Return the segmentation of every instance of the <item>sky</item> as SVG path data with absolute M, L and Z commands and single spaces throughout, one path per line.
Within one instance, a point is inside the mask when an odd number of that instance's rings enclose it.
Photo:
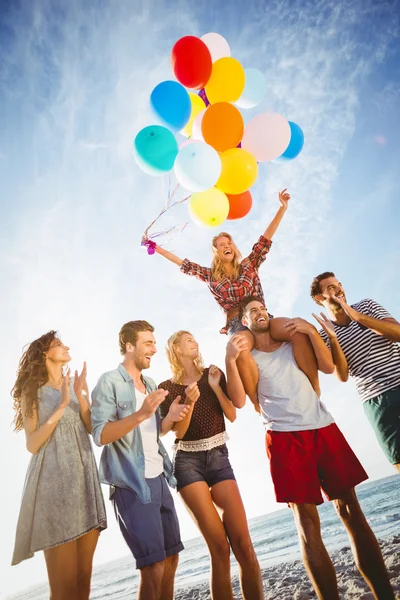
M 268 93 L 262 104 L 246 114 L 245 119 L 271 109 L 300 124 L 305 134 L 305 149 L 295 161 L 284 164 L 262 164 L 253 192 L 254 208 L 245 219 L 223 224 L 245 256 L 278 209 L 277 192 L 286 186 L 291 194 L 290 206 L 260 273 L 269 310 L 273 315 L 310 317 L 316 307 L 308 296 L 312 276 L 329 269 L 337 273 L 351 302 L 372 296 L 400 320 L 400 286 L 396 274 L 400 258 L 398 227 L 400 215 L 398 187 L 400 147 L 400 4 L 398 0 L 334 0 L 215 2 L 140 0 L 37 0 L 33 3 L 0 0 L 0 279 L 0 357 L 2 489 L 1 499 L 0 598 L 47 578 L 42 553 L 16 567 L 10 567 L 19 504 L 29 458 L 23 434 L 14 434 L 10 425 L 13 417 L 10 393 L 23 346 L 46 331 L 56 328 L 71 349 L 73 370 L 87 360 L 89 386 L 93 387 L 101 374 L 119 364 L 118 331 L 125 321 L 144 318 L 154 324 L 158 350 L 148 373 L 158 382 L 170 376 L 164 350 L 167 337 L 177 329 L 189 329 L 199 342 L 205 362 L 223 366 L 226 338 L 218 333 L 224 318 L 205 285 L 180 273 L 177 267 L 158 256 L 148 256 L 140 246 L 141 234 L 160 211 L 165 201 L 166 182 L 142 173 L 133 161 L 132 142 L 139 129 L 153 122 L 147 102 L 154 85 L 172 77 L 169 61 L 170 50 L 179 37 L 217 31 L 229 41 L 233 55 L 246 67 L 256 67 L 265 73 Z M 234 424 L 228 424 L 230 456 L 249 518 L 277 509 L 265 454 L 262 423 L 249 407 L 243 408 Z M 331 376 L 322 376 L 323 399 L 372 479 L 393 474 L 365 418 L 352 381 L 342 385 Z M 207 266 L 211 260 L 210 242 L 216 231 L 190 223 L 184 232 L 166 246 L 175 253 Z M 128 554 L 103 489 L 109 514 L 109 529 L 102 534 L 95 557 L 95 565 Z M 198 535 L 177 496 L 176 503 L 184 539 Z M 189 220 L 186 205 L 168 212 L 161 228 Z M 170 434 L 164 440 L 169 449 L 174 441 Z

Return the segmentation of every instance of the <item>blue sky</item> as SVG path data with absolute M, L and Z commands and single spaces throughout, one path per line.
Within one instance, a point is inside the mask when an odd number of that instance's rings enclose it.
M 303 127 L 306 143 L 301 156 L 293 163 L 262 165 L 253 193 L 254 207 L 248 218 L 224 225 L 246 255 L 277 209 L 276 193 L 285 186 L 292 194 L 291 205 L 260 274 L 272 314 L 309 317 L 315 307 L 307 294 L 312 277 L 323 270 L 335 270 L 351 301 L 373 296 L 399 318 L 400 288 L 396 274 L 400 262 L 398 182 L 400 147 L 400 98 L 399 1 L 357 0 L 351 4 L 333 0 L 301 2 L 179 2 L 103 0 L 12 2 L 2 0 L 0 15 L 0 177 L 1 185 L 0 274 L 3 285 L 0 301 L 1 454 L 6 459 L 1 502 L 2 526 L 0 597 L 45 578 L 43 555 L 12 569 L 9 565 L 23 482 L 29 458 L 23 434 L 13 435 L 10 391 L 23 345 L 48 330 L 56 327 L 71 347 L 72 369 L 87 360 L 91 388 L 101 373 L 119 362 L 117 334 L 124 321 L 143 317 L 155 325 L 159 351 L 149 373 L 158 381 L 170 375 L 163 350 L 166 339 L 174 330 L 188 327 L 199 340 L 205 361 L 223 365 L 225 339 L 217 333 L 223 317 L 204 285 L 180 274 L 177 268 L 156 256 L 149 258 L 140 246 L 141 233 L 164 205 L 163 183 L 138 171 L 132 158 L 132 142 L 137 130 L 152 122 L 147 100 L 155 84 L 171 77 L 169 54 L 174 42 L 184 35 L 217 31 L 226 37 L 236 58 L 246 67 L 256 67 L 265 73 L 269 88 L 263 105 L 249 112 L 247 118 L 261 110 L 274 109 Z M 262 425 L 247 407 L 229 429 L 231 457 L 249 517 L 276 509 L 264 449 Z M 323 398 L 372 478 L 392 474 L 366 420 L 352 383 L 340 384 L 331 377 L 322 377 Z M 168 246 L 173 252 L 206 265 L 210 262 L 210 242 L 215 231 L 191 225 Z M 127 553 L 110 511 L 108 532 L 103 533 L 95 559 L 97 564 Z M 184 222 L 188 217 L 185 205 L 167 215 L 165 225 Z M 177 500 L 184 538 L 197 533 Z

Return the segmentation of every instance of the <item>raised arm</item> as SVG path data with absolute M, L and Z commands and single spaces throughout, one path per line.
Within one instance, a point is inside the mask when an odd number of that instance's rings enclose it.
M 317 314 L 312 313 L 314 317 L 321 326 L 327 337 L 335 367 L 335 374 L 339 381 L 344 382 L 348 381 L 349 373 L 348 364 L 346 358 L 340 345 L 332 322 L 328 319 L 324 313 L 321 313 L 321 318 L 316 315 Z
M 236 409 L 227 394 L 227 389 L 225 377 L 219 368 L 211 364 L 209 371 L 208 382 L 217 397 L 225 417 L 231 422 L 234 422 L 236 418 Z
M 181 421 L 175 422 L 172 428 L 176 435 L 177 439 L 182 439 L 185 435 L 189 427 L 195 405 L 200 396 L 200 392 L 196 382 L 194 382 L 187 387 L 185 391 L 185 405 L 189 408 L 185 416 Z
M 26 403 L 23 398 L 21 403 L 26 441 L 26 446 L 29 452 L 36 454 L 39 450 L 47 441 L 53 433 L 64 414 L 66 406 L 70 403 L 70 393 L 69 389 L 70 377 L 70 372 L 69 370 L 64 378 L 61 389 L 61 401 L 58 407 L 47 420 L 44 424 L 38 427 L 38 418 L 37 409 L 33 408 L 31 417 L 26 417 Z
M 122 438 L 138 426 L 145 420 L 151 417 L 165 398 L 168 393 L 166 390 L 157 390 L 150 393 L 145 399 L 140 410 L 122 419 L 118 419 L 116 399 L 112 385 L 105 378 L 101 378 L 92 393 L 92 434 L 94 442 L 99 446 L 109 444 Z
M 87 373 L 87 369 L 86 362 L 85 362 L 80 376 L 76 370 L 73 385 L 74 383 L 74 391 L 79 403 L 80 411 L 80 415 L 83 422 L 88 433 L 91 433 L 92 430 L 91 417 L 90 398 L 86 379 Z
M 268 226 L 263 235 L 267 240 L 272 240 L 273 235 L 275 234 L 277 230 L 288 207 L 288 202 L 290 198 L 290 194 L 288 193 L 286 188 L 280 192 L 278 196 L 279 197 L 279 201 L 281 205 L 272 221 Z
M 178 257 L 172 253 L 157 245 L 155 248 L 156 252 L 171 262 L 179 266 L 182 273 L 195 277 L 201 281 L 206 282 L 210 281 L 211 275 L 211 269 L 197 264 L 192 262 L 187 259 L 182 259 Z
M 371 310 L 374 314 L 374 317 L 357 311 L 346 303 L 343 299 L 335 296 L 335 298 L 342 307 L 346 314 L 353 320 L 370 329 L 378 335 L 386 337 L 389 340 L 395 342 L 400 342 L 400 323 L 395 319 L 381 306 L 377 303 L 371 300 L 370 302 Z
M 303 333 L 308 335 L 312 345 L 317 361 L 318 369 L 325 374 L 331 374 L 334 372 L 335 368 L 331 352 L 322 339 L 317 330 L 313 325 L 304 319 L 300 318 L 288 319 L 288 322 L 283 326 L 289 331 L 290 335 L 294 335 L 296 333 Z
M 239 409 L 245 406 L 246 400 L 246 393 L 237 366 L 237 360 L 242 350 L 247 350 L 247 341 L 245 337 L 238 334 L 230 339 L 227 345 L 225 362 L 226 364 L 227 386 L 227 393 L 234 406 Z M 261 412 L 258 404 L 255 408 L 257 412 Z
M 185 418 L 189 411 L 189 405 L 184 405 L 180 403 L 182 397 L 178 395 L 170 405 L 168 412 L 165 416 L 161 421 L 160 433 L 162 436 L 165 435 L 174 428 L 175 424 L 181 421 Z
M 284 188 L 279 194 L 279 199 L 281 206 L 273 219 L 265 231 L 260 237 L 258 241 L 255 243 L 249 256 L 242 261 L 242 265 L 249 264 L 255 269 L 258 270 L 263 262 L 264 262 L 272 244 L 272 238 L 276 231 L 287 209 L 290 196 Z
M 179 267 L 183 265 L 184 260 L 180 258 L 171 252 L 165 249 L 158 245 L 156 245 L 155 249 L 156 253 L 157 253 L 165 258 L 171 262 L 178 265 Z

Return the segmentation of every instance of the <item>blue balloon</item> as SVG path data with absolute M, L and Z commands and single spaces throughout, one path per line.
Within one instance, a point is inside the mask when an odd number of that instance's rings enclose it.
M 276 160 L 282 162 L 292 160 L 297 157 L 300 153 L 304 145 L 304 135 L 302 130 L 296 123 L 289 121 L 289 123 L 291 130 L 291 138 L 288 146 L 284 153 Z
M 161 175 L 171 170 L 174 164 L 178 151 L 178 144 L 173 134 L 167 128 L 157 125 L 152 125 L 144 128 L 136 135 L 134 142 L 134 155 L 137 165 L 146 173 L 156 176 Z
M 162 124 L 175 133 L 179 132 L 187 123 L 191 115 L 191 103 L 189 95 L 186 89 L 179 83 L 175 81 L 169 80 L 157 85 L 153 90 L 150 97 L 150 104 L 155 114 Z

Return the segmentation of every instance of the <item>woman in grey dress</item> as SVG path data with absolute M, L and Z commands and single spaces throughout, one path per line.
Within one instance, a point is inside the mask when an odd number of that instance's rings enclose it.
M 12 564 L 17 564 L 40 550 L 44 551 L 52 600 L 88 600 L 89 596 L 93 557 L 100 531 L 106 528 L 106 514 L 94 456 L 89 436 L 91 425 L 89 397 L 86 381 L 86 363 L 80 375 L 75 371 L 75 379 L 70 381 L 70 370 L 63 376 L 63 368 L 70 361 L 69 348 L 62 343 L 55 331 L 50 331 L 31 343 L 21 358 L 16 382 L 12 391 L 15 412 L 15 431 L 25 429 L 27 449 L 33 454 L 26 477 L 16 535 Z

